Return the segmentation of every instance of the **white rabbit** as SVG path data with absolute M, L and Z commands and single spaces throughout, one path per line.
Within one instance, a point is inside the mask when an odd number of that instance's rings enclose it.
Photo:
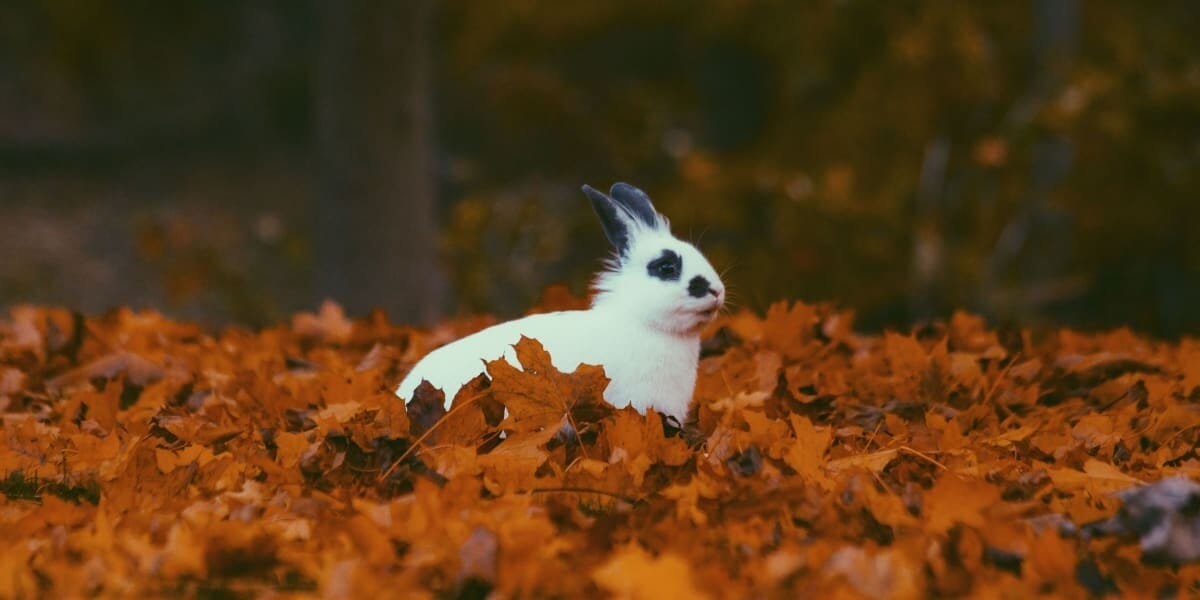
M 461 386 L 485 371 L 483 362 L 501 357 L 519 368 L 513 347 L 522 335 L 538 340 L 550 355 L 556 369 L 570 373 L 581 364 L 601 365 L 611 381 L 604 393 L 605 400 L 616 407 L 631 405 L 642 413 L 649 407 L 684 423 L 695 385 L 700 348 L 700 333 L 724 305 L 725 290 L 720 278 L 704 256 L 692 245 L 671 236 L 667 219 L 656 211 L 646 193 L 626 183 L 616 183 L 608 196 L 586 185 L 581 189 L 588 196 L 616 253 L 595 280 L 592 305 L 589 309 L 537 314 L 493 326 L 434 350 L 417 363 L 395 392 L 408 401 L 423 379 L 444 392 L 447 410 Z

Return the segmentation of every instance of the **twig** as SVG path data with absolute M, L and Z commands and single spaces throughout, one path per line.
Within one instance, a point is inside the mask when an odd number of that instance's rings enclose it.
M 934 465 L 944 470 L 950 470 L 946 466 L 924 453 L 907 446 L 899 446 L 896 451 L 905 451 L 925 460 Z
M 609 497 L 623 501 L 632 504 L 638 504 L 643 501 L 611 492 L 586 488 L 568 487 L 560 487 L 556 488 L 532 488 L 528 493 L 578 493 L 595 494 Z
M 377 479 L 381 481 L 391 474 L 436 428 L 459 410 L 487 394 L 483 392 L 469 398 L 462 403 L 452 407 L 448 412 L 413 442 L 387 470 L 381 474 Z
M 863 449 L 859 454 L 866 454 L 868 451 L 883 423 L 882 418 L 877 424 L 867 441 Z
M 998 388 L 1000 383 L 1011 369 L 1017 362 L 1021 354 L 1020 349 L 1013 354 L 1012 358 L 1006 366 L 999 372 L 994 380 L 986 391 L 984 396 L 980 402 L 985 404 L 990 401 L 992 396 Z M 1012 411 L 1007 407 L 997 402 L 996 406 L 1002 409 L 1005 414 L 1005 418 L 1013 416 Z

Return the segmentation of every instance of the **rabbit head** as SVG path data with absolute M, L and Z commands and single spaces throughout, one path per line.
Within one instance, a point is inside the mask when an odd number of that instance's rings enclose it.
M 725 288 L 719 276 L 703 255 L 691 244 L 678 239 L 670 233 L 668 220 L 655 209 L 647 195 L 639 189 L 624 183 L 616 183 L 607 195 L 586 185 L 582 187 L 600 218 L 606 236 L 615 248 L 616 254 L 607 264 L 608 269 L 597 276 L 593 286 L 595 291 L 593 307 L 597 309 L 615 309 L 647 326 L 673 334 L 694 335 L 715 318 L 725 299 Z

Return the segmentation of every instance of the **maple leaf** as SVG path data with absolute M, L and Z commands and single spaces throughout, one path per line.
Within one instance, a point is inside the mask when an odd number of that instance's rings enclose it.
M 674 500 L 677 517 L 682 520 L 686 519 L 698 526 L 705 526 L 708 522 L 709 518 L 706 512 L 699 507 L 701 498 L 714 498 L 719 492 L 719 483 L 708 475 L 699 471 L 687 484 L 674 484 L 660 492 L 664 497 Z
M 444 392 L 434 387 L 427 381 L 422 381 L 413 392 L 413 396 L 407 404 L 407 413 L 410 424 L 410 434 L 414 437 L 420 437 L 428 431 L 446 415 Z
M 290 469 L 296 466 L 304 455 L 310 451 L 316 444 L 310 441 L 308 434 L 300 433 L 281 432 L 276 434 L 274 440 L 277 447 L 276 458 L 282 468 Z
M 456 395 L 450 410 L 442 418 L 437 427 L 435 440 L 443 440 L 460 445 L 472 443 L 494 430 L 503 415 L 503 407 L 497 402 L 489 391 L 490 383 L 485 375 L 481 374 L 462 387 Z
M 825 462 L 824 456 L 832 438 L 832 432 L 827 428 L 818 429 L 805 417 L 794 414 L 790 417 L 795 437 L 795 441 L 784 456 L 785 462 L 803 477 L 814 480 L 823 484 L 827 483 L 823 470 Z
M 893 373 L 901 374 L 920 373 L 929 366 L 929 355 L 921 345 L 914 337 L 887 332 L 884 337 L 885 341 L 884 350 L 891 367 Z
M 945 533 L 958 523 L 974 527 L 981 528 L 987 525 L 987 510 L 1000 501 L 1000 492 L 987 482 L 971 481 L 949 473 L 939 478 L 932 489 L 926 494 L 922 513 L 930 530 L 937 533 Z
M 557 427 L 548 427 L 541 430 L 515 433 L 507 438 L 489 453 L 479 456 L 478 463 L 485 470 L 486 480 L 494 493 L 498 494 L 514 490 L 526 490 L 534 487 L 537 477 L 537 471 L 546 461 L 549 455 L 545 448 L 546 444 L 560 431 Z M 565 416 L 559 424 L 565 424 Z
M 782 353 L 789 358 L 796 359 L 803 358 L 813 351 L 810 343 L 815 336 L 815 328 L 818 322 L 817 312 L 813 307 L 797 302 L 789 306 L 787 302 L 776 302 L 769 307 L 762 325 L 762 335 L 764 343 Z
M 880 491 L 875 485 L 878 480 L 872 477 L 862 476 L 857 476 L 849 478 L 840 490 L 843 502 L 849 506 L 856 507 L 860 505 L 869 511 L 879 523 L 895 527 L 916 525 L 917 520 L 909 511 L 901 498 L 886 491 Z
M 600 366 L 581 364 L 573 373 L 562 373 L 553 367 L 549 353 L 535 340 L 523 336 L 514 347 L 521 369 L 517 368 L 501 358 L 487 363 L 487 370 L 492 380 L 490 389 L 496 400 L 506 408 L 509 414 L 501 425 L 503 429 L 516 432 L 528 432 L 561 427 L 565 419 L 578 430 L 587 424 L 593 423 L 611 412 L 612 408 L 602 397 L 609 380 Z
M 674 466 L 681 465 L 691 457 L 692 453 L 685 441 L 678 437 L 667 437 L 663 429 L 659 415 L 651 409 L 643 416 L 629 406 L 615 411 L 611 418 L 604 423 L 599 443 L 610 449 L 610 462 L 622 460 L 630 464 L 640 464 L 647 468 L 652 464 L 658 463 Z M 644 468 L 634 475 L 640 484 L 640 474 L 644 472 Z M 644 461 L 639 462 L 638 457 L 644 457 Z
M 591 575 L 594 582 L 603 589 L 618 597 L 651 600 L 705 598 L 710 596 L 695 585 L 689 565 L 681 556 L 671 553 L 653 557 L 636 543 L 620 549 Z

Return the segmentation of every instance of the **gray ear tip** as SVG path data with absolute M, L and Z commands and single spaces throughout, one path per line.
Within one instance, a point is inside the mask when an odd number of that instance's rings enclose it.
M 635 186 L 632 185 L 625 182 L 615 182 L 610 189 L 610 195 L 615 196 L 630 193 L 644 195 L 644 192 Z

